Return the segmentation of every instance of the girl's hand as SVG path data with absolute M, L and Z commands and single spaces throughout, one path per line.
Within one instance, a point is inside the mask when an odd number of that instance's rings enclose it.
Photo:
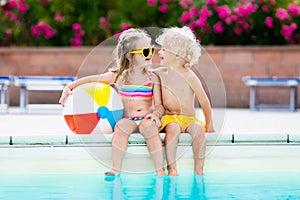
M 157 127 L 161 127 L 161 122 L 158 116 L 153 113 L 149 113 L 151 114 L 146 115 L 146 117 L 144 118 L 149 119 L 154 122 Z
M 65 101 L 67 100 L 68 96 L 73 94 L 73 91 L 70 89 L 68 85 L 63 89 L 63 91 L 59 100 L 59 102 L 62 106 L 63 108 L 65 105 Z

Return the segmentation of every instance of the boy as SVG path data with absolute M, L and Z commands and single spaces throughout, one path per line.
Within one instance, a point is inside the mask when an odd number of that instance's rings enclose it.
M 194 157 L 194 172 L 202 177 L 203 173 L 204 160 L 206 148 L 205 137 L 205 132 L 213 132 L 211 104 L 199 79 L 196 75 L 189 67 L 194 63 L 198 63 L 198 60 L 201 54 L 201 47 L 191 30 L 187 27 L 180 28 L 175 27 L 165 29 L 161 35 L 156 40 L 157 43 L 161 45 L 161 50 L 158 52 L 161 59 L 160 63 L 162 67 L 157 68 L 156 72 L 159 76 L 161 80 L 161 84 L 163 105 L 165 109 L 165 114 L 161 119 L 162 124 L 161 129 L 165 129 L 166 135 L 165 140 L 168 175 L 171 176 L 178 176 L 176 165 L 176 153 L 178 142 L 180 132 L 188 132 L 193 139 L 192 146 Z M 203 111 L 205 118 L 205 123 L 196 118 L 196 111 L 193 104 L 196 97 Z M 162 114 L 157 111 L 152 112 L 162 116 Z

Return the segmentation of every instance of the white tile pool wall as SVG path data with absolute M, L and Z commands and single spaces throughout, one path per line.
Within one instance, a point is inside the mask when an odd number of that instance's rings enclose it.
M 0 174 L 24 174 L 28 173 L 39 174 L 50 174 L 54 173 L 63 174 L 74 173 L 78 174 L 85 173 L 98 173 L 102 174 L 105 170 L 109 169 L 111 152 L 111 147 L 95 147 L 91 149 L 90 147 L 56 147 L 36 146 L 32 147 L 20 146 L 15 148 L 4 147 L 0 148 Z M 300 172 L 300 145 L 226 145 L 224 146 L 221 145 L 217 146 L 207 146 L 207 154 L 205 162 L 205 172 L 252 172 L 256 171 L 267 172 Z M 153 173 L 153 165 L 145 146 L 130 146 L 123 164 L 123 170 L 132 173 Z M 193 165 L 192 152 L 190 147 L 180 146 L 178 150 L 178 156 L 183 152 L 185 153 L 177 161 L 179 172 L 193 172 Z M 97 160 L 94 157 L 93 152 L 99 152 Z M 138 151 L 139 154 L 133 153 Z

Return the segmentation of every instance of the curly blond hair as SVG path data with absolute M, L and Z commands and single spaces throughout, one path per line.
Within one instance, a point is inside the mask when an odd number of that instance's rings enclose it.
M 157 43 L 166 47 L 168 51 L 172 52 L 180 56 L 190 64 L 194 64 L 198 63 L 198 60 L 201 55 L 201 47 L 199 42 L 189 27 L 185 26 L 181 28 L 177 27 L 165 28 L 162 33 L 156 40 Z

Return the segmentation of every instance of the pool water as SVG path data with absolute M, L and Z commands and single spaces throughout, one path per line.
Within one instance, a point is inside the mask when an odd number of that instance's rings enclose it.
M 190 173 L 182 173 L 177 177 L 157 177 L 153 174 L 141 175 L 123 174 L 113 179 L 107 179 L 104 175 L 98 174 L 8 174 L 0 175 L 0 199 L 28 199 L 32 200 L 37 199 L 116 199 L 143 199 L 147 200 L 152 199 L 169 199 L 173 200 L 180 199 L 268 199 L 300 199 L 300 172 L 282 172 L 278 173 L 252 172 L 243 173 L 221 172 L 209 172 L 204 177 L 196 176 Z

